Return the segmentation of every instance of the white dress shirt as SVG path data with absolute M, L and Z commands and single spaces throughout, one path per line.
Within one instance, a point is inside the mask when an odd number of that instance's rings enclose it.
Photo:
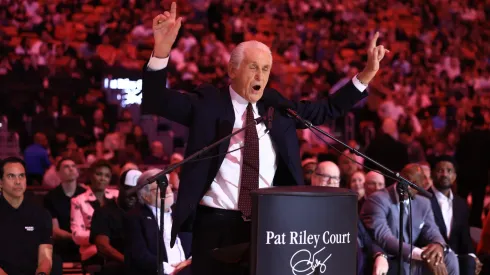
M 237 210 L 240 186 L 242 155 L 242 150 L 235 150 L 243 146 L 245 132 L 241 132 L 230 139 L 230 143 L 227 152 L 234 151 L 227 154 L 217 174 L 210 187 L 201 200 L 201 204 L 209 207 L 233 210 Z M 264 123 L 256 125 L 259 141 L 259 188 L 264 188 L 272 186 L 272 182 L 277 168 L 276 157 L 276 152 L 269 133 Z M 243 127 L 246 120 L 246 108 L 249 102 L 236 93 L 231 87 L 229 89 L 235 115 L 235 119 L 233 131 L 237 131 Z M 168 65 L 169 57 L 165 58 L 157 58 L 152 56 L 149 61 L 148 68 L 154 71 L 164 69 Z M 368 87 L 361 83 L 355 75 L 352 79 L 354 85 L 361 93 Z M 260 117 L 255 102 L 253 105 L 254 114 L 254 118 Z
M 432 188 L 439 205 L 441 209 L 442 214 L 446 228 L 447 236 L 449 238 L 451 231 L 452 224 L 453 218 L 453 199 L 454 197 L 452 192 L 450 189 L 449 197 L 446 196 L 434 187 L 430 187 Z
M 164 274 L 171 274 L 176 269 L 171 265 L 180 263 L 186 260 L 185 254 L 180 240 L 177 236 L 175 244 L 173 248 L 170 247 L 171 236 L 172 220 L 171 212 L 165 212 L 164 215 L 164 223 L 163 238 L 167 256 L 167 262 L 163 262 Z M 147 205 L 151 210 L 155 217 L 160 228 L 160 208 L 156 208 L 150 205 Z

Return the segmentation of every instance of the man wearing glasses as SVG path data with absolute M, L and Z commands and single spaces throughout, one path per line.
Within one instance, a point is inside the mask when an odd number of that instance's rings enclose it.
M 325 161 L 318 164 L 316 169 L 311 178 L 312 186 L 320 186 L 335 187 L 339 187 L 340 183 L 340 171 L 338 166 L 334 163 L 330 161 Z

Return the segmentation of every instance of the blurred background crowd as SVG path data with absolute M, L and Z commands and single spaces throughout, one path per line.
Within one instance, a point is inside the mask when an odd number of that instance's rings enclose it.
M 486 20 L 490 17 L 490 0 L 330 0 L 269 0 L 178 0 L 179 15 L 183 17 L 183 26 L 171 55 L 168 78 L 170 87 L 188 92 L 201 83 L 212 83 L 218 86 L 227 85 L 226 65 L 233 47 L 241 41 L 254 39 L 265 43 L 272 49 L 274 65 L 268 85 L 282 92 L 285 97 L 295 100 L 316 100 L 334 93 L 358 72 L 366 58 L 366 44 L 376 30 L 380 31 L 380 43 L 392 51 L 386 57 L 376 78 L 368 87 L 369 97 L 342 118 L 322 126 L 324 130 L 339 138 L 395 171 L 399 171 L 408 163 L 419 163 L 429 168 L 435 158 L 442 155 L 453 155 L 458 163 L 457 192 L 471 204 L 471 224 L 480 227 L 489 205 L 487 191 L 490 162 L 490 28 Z M 137 96 L 142 67 L 150 57 L 153 43 L 152 18 L 169 7 L 171 1 L 113 0 L 0 0 L 0 116 L 0 158 L 16 155 L 23 157 L 27 164 L 28 181 L 31 186 L 56 187 L 60 182 L 55 163 L 64 157 L 74 160 L 81 172 L 79 181 L 84 182 L 83 170 L 99 158 L 111 161 L 116 177 L 126 163 L 131 163 L 143 170 L 150 166 L 163 167 L 172 159 L 181 159 L 187 133 L 185 128 L 162 118 L 140 115 L 137 104 L 122 104 L 122 99 Z M 364 170 L 355 160 L 372 168 L 372 164 L 348 153 L 349 158 L 342 156 L 308 131 L 299 131 L 306 178 L 314 173 L 314 164 L 328 160 L 339 164 L 342 186 L 347 188 L 355 172 Z M 115 96 L 116 85 L 108 84 L 112 79 L 129 79 L 135 86 Z

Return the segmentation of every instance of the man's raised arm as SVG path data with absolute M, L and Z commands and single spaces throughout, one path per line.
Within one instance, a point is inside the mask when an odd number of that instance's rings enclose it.
M 173 2 L 170 10 L 156 16 L 153 20 L 154 49 L 150 59 L 143 69 L 143 76 L 141 113 L 161 116 L 186 126 L 190 126 L 193 102 L 191 97 L 178 91 L 167 88 L 167 70 L 165 70 L 168 64 L 169 55 L 178 33 L 181 26 L 182 18 L 176 19 L 177 9 L 177 4 Z
M 302 117 L 310 121 L 315 125 L 320 125 L 325 123 L 326 121 L 334 119 L 343 115 L 348 111 L 360 100 L 368 95 L 364 92 L 370 81 L 374 78 L 380 67 L 380 62 L 389 51 L 382 45 L 377 46 L 377 40 L 379 36 L 378 31 L 376 33 L 370 42 L 367 49 L 367 62 L 365 68 L 350 81 L 339 90 L 326 100 L 322 100 L 318 102 L 297 103 L 296 110 Z

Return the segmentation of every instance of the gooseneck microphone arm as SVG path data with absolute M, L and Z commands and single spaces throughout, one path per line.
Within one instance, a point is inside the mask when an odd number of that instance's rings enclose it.
M 290 108 L 286 108 L 285 111 L 288 115 L 296 119 L 305 125 L 307 128 L 316 130 L 329 138 L 340 144 L 356 155 L 361 157 L 373 163 L 380 168 L 384 170 L 391 175 L 401 182 L 407 185 L 416 190 L 420 193 L 427 197 L 432 197 L 432 194 L 424 189 L 409 181 L 398 173 L 395 172 L 386 167 L 367 156 L 343 142 L 314 125 L 309 121 L 305 119 L 298 115 L 296 111 L 295 111 Z

